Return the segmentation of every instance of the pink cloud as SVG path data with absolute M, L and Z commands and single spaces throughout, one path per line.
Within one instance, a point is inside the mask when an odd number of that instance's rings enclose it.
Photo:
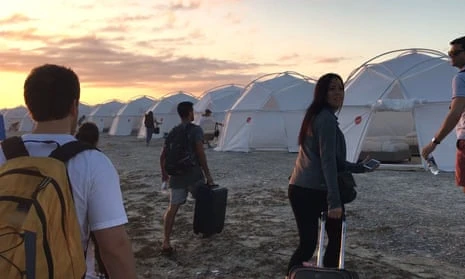
M 15 24 L 28 22 L 33 20 L 25 15 L 17 13 L 7 17 L 3 18 L 0 19 L 0 24 L 4 25 L 9 24 Z
M 319 58 L 314 62 L 316 63 L 323 64 L 327 64 L 338 63 L 342 61 L 350 59 L 351 58 L 345 57 L 321 57 L 323 58 Z

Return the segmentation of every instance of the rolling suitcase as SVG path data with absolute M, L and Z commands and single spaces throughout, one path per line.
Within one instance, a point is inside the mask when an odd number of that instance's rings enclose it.
M 212 187 L 205 185 L 200 187 L 199 188 L 197 194 L 195 205 L 194 214 L 193 229 L 195 234 L 202 233 L 205 237 L 216 233 L 220 233 L 223 229 L 224 225 L 227 201 L 227 188 L 216 185 Z
M 300 266 L 292 268 L 289 274 L 289 279 L 360 279 L 357 273 L 353 271 L 344 270 L 345 244 L 346 230 L 346 226 L 345 213 L 342 217 L 342 225 L 341 246 L 339 260 L 339 268 L 327 268 L 323 267 L 323 250 L 325 234 L 325 228 L 327 213 L 323 212 L 321 217 L 319 238 L 319 245 L 317 257 L 317 267 L 306 267 Z

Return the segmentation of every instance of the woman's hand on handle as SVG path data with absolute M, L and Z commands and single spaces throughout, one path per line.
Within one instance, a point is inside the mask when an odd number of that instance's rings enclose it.
M 328 218 L 335 219 L 340 219 L 342 216 L 342 207 L 338 207 L 338 208 L 329 209 L 328 212 Z

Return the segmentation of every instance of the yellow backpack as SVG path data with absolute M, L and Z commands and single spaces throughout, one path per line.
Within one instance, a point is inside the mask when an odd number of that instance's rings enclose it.
M 3 152 L 7 160 L 0 168 L 0 277 L 12 279 L 21 278 L 33 279 L 72 278 L 79 279 L 84 278 L 86 269 L 85 254 L 81 243 L 80 230 L 65 162 L 84 150 L 94 149 L 94 147 L 75 141 L 63 145 L 54 150 L 49 157 L 30 157 L 20 136 L 7 139 L 1 143 Z

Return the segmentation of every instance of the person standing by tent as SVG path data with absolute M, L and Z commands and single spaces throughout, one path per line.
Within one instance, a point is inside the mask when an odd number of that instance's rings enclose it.
M 144 122 L 144 124 L 146 128 L 146 146 L 148 146 L 152 138 L 152 136 L 155 130 L 155 122 L 154 118 L 153 113 L 154 112 L 150 111 L 145 115 Z M 157 123 L 158 125 L 158 122 Z
M 341 219 L 344 209 L 339 193 L 338 172 L 345 171 L 359 173 L 369 171 L 363 165 L 365 161 L 358 164 L 346 162 L 346 145 L 344 135 L 338 126 L 337 118 L 335 113 L 341 109 L 344 98 L 344 87 L 342 78 L 338 75 L 333 73 L 329 73 L 322 76 L 316 83 L 313 101 L 306 111 L 298 137 L 299 151 L 293 171 L 289 181 L 288 196 L 296 221 L 300 239 L 299 246 L 293 254 L 288 265 L 288 273 L 294 266 L 298 266 L 311 259 L 317 244 L 319 219 L 323 211 L 328 211 L 328 218 L 326 226 L 328 237 L 328 243 L 324 257 L 324 267 L 337 267 L 340 249 L 341 233 L 342 224 Z
M 202 129 L 204 133 L 204 143 L 207 143 L 208 147 L 211 148 L 210 141 L 214 140 L 214 138 L 219 136 L 219 126 L 223 126 L 223 124 L 219 122 L 216 122 L 212 115 L 212 111 L 210 109 L 206 109 L 204 115 L 203 113 L 199 121 L 199 125 Z
M 456 39 L 450 42 L 451 47 L 448 53 L 452 66 L 456 67 L 460 70 L 454 77 L 452 81 L 452 99 L 450 109 L 438 131 L 434 135 L 430 143 L 423 147 L 421 154 L 426 160 L 429 156 L 441 142 L 455 127 L 457 137 L 456 166 L 455 177 L 457 186 L 464 187 L 463 189 L 465 192 L 465 113 L 464 115 L 465 107 L 465 36 Z

